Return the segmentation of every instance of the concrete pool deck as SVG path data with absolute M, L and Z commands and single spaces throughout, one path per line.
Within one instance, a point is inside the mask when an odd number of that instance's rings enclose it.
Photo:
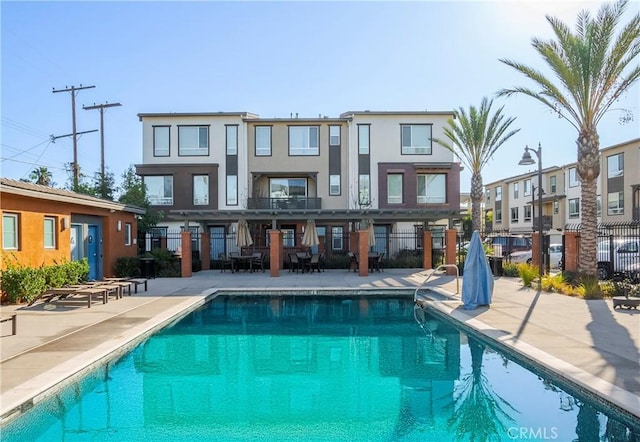
M 185 311 L 202 304 L 209 295 L 218 289 L 271 290 L 298 289 L 411 289 L 419 286 L 430 272 L 411 269 L 389 269 L 365 277 L 343 270 L 329 270 L 323 273 L 303 274 L 281 272 L 280 277 L 273 278 L 267 273 L 233 273 L 214 270 L 197 272 L 190 278 L 166 278 L 149 280 L 147 293 L 140 287 L 138 293 L 106 304 L 95 303 L 89 310 L 84 300 L 54 302 L 45 309 L 45 304 L 2 306 L 2 318 L 14 312 L 18 314 L 17 335 L 11 335 L 11 324 L 2 322 L 0 346 L 0 418 L 4 421 L 28 409 L 78 373 L 95 366 L 112 356 L 116 349 L 129 347 Z M 447 301 L 427 301 L 431 307 L 553 371 L 569 381 L 597 394 L 640 418 L 640 310 L 613 309 L 611 300 L 585 300 L 523 288 L 517 278 L 496 277 L 492 306 L 469 311 L 463 310 L 456 291 L 455 277 L 440 275 L 432 278 L 428 285 L 451 295 L 455 299 Z

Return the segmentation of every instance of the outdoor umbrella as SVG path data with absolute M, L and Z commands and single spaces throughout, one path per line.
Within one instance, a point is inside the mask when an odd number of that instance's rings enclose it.
M 474 309 L 481 305 L 489 305 L 491 301 L 494 283 L 493 278 L 481 240 L 478 232 L 474 231 L 472 236 L 464 266 L 463 278 L 462 299 L 464 309 L 469 310 Z
M 369 247 L 373 247 L 376 245 L 375 234 L 374 225 L 374 221 L 373 219 L 369 219 L 367 220 L 368 224 L 368 243 Z
M 239 219 L 237 229 L 236 243 L 238 247 L 247 247 L 252 245 L 253 243 L 247 222 L 243 219 Z
M 302 245 L 310 248 L 319 245 L 319 239 L 317 233 L 316 225 L 314 220 L 310 219 L 307 222 L 304 234 L 302 240 Z

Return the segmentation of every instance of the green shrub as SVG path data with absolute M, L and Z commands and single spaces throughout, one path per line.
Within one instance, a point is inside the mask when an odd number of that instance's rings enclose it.
M 586 299 L 603 299 L 603 294 L 600 288 L 599 282 L 597 277 L 582 277 L 581 279 L 580 286 L 584 288 L 584 293 L 583 297 Z
M 504 262 L 503 265 L 503 275 L 507 277 L 517 277 L 519 276 L 518 265 L 517 263 L 509 262 Z
M 62 264 L 65 270 L 67 277 L 66 282 L 62 285 L 75 284 L 88 279 L 89 271 L 89 266 L 87 258 L 83 258 L 82 260 L 78 261 L 72 261 Z
M 522 280 L 525 287 L 531 287 L 532 283 L 538 276 L 538 267 L 533 265 L 524 263 L 517 264 L 518 274 Z
M 114 270 L 117 277 L 137 277 L 141 276 L 140 261 L 138 257 L 121 257 L 116 259 Z
M 324 265 L 326 269 L 347 269 L 349 266 L 349 258 L 347 255 L 337 254 L 332 254 L 325 257 Z

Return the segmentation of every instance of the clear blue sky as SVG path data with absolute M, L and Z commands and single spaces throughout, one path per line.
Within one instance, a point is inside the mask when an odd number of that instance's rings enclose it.
M 123 106 L 105 111 L 106 164 L 118 181 L 129 165 L 141 163 L 142 126 L 136 115 L 141 112 L 249 111 L 265 117 L 286 117 L 297 112 L 301 117 L 334 116 L 349 110 L 448 110 L 479 104 L 483 96 L 493 97 L 498 89 L 519 85 L 532 86 L 524 77 L 497 60 L 506 57 L 543 69 L 544 65 L 529 43 L 532 37 L 551 37 L 551 31 L 543 15 L 552 14 L 574 27 L 577 11 L 587 8 L 595 13 L 602 2 L 553 1 L 381 2 L 1 2 L 2 95 L 1 110 L 1 176 L 16 179 L 25 178 L 37 165 L 50 168 L 59 187 L 68 181 L 63 165 L 74 160 L 71 137 L 49 143 L 48 136 L 71 133 L 71 94 L 51 92 L 66 86 L 95 85 L 77 95 L 77 131 L 99 129 L 99 111 L 84 111 L 81 106 L 119 101 Z M 485 183 L 528 171 L 517 165 L 525 145 L 543 145 L 543 167 L 576 161 L 576 129 L 527 96 L 495 99 L 496 105 L 505 105 L 504 114 L 517 117 L 514 126 L 523 129 L 502 148 L 483 172 Z M 634 122 L 620 126 L 618 111 L 611 111 L 598 126 L 602 147 L 640 137 L 640 87 L 636 84 L 618 105 L 634 112 Z M 100 137 L 98 132 L 80 136 L 78 159 L 83 172 L 91 176 L 100 169 Z M 631 1 L 626 17 L 638 12 L 640 1 Z M 462 190 L 468 190 L 470 175 L 463 173 Z

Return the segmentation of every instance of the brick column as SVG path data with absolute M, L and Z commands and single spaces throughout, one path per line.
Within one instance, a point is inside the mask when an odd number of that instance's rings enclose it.
M 423 233 L 423 269 L 433 269 L 432 256 L 432 232 L 426 229 Z
M 202 270 L 210 270 L 210 234 L 207 232 L 203 232 L 200 237 L 201 241 L 201 253 L 200 257 L 202 265 Z
M 540 248 L 539 246 L 540 242 L 540 237 L 538 232 L 533 232 L 532 235 L 532 260 L 531 262 L 533 266 L 539 266 L 543 264 L 539 262 L 539 252 Z
M 564 267 L 565 271 L 570 271 L 574 272 L 578 270 L 579 244 L 579 239 L 578 232 L 564 232 Z
M 446 249 L 445 252 L 445 263 L 456 265 L 457 241 L 457 230 L 453 229 L 447 229 L 445 232 Z M 455 275 L 456 271 L 451 268 L 447 268 L 446 275 Z
M 270 277 L 279 277 L 280 267 L 281 267 L 282 249 L 282 235 L 280 230 L 268 230 L 270 245 L 269 255 L 270 257 Z
M 369 272 L 368 261 L 368 253 L 369 249 L 368 240 L 368 230 L 360 230 L 357 232 L 358 236 L 359 270 L 359 276 L 368 276 Z
M 182 231 L 181 234 L 181 248 L 182 252 L 181 263 L 181 277 L 192 277 L 192 256 L 191 231 Z

